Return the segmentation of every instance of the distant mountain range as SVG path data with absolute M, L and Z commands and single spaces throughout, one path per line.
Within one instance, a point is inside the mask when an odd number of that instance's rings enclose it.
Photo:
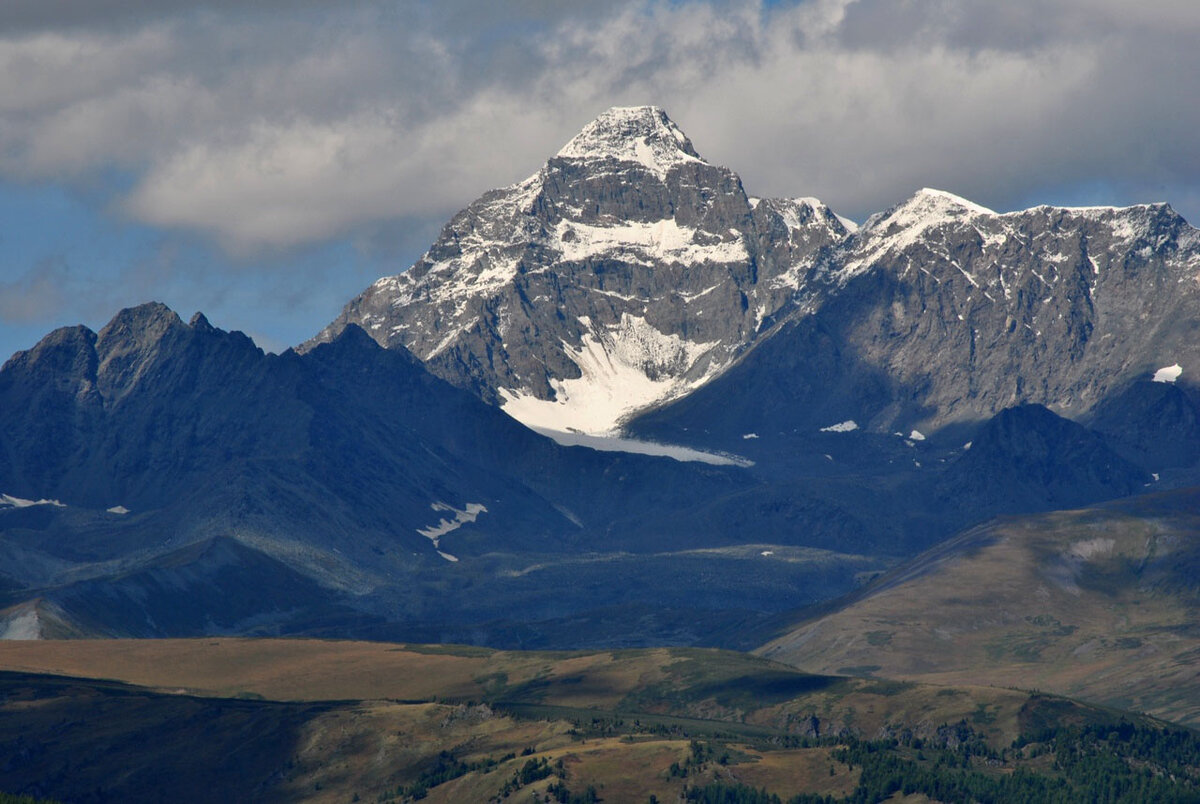
M 1200 352 L 1199 233 L 1164 203 L 1123 208 L 1037 208 L 1000 215 L 949 193 L 928 189 L 857 227 L 814 198 L 760 199 L 748 196 L 736 174 L 701 159 L 688 139 L 657 107 L 613 108 L 588 125 L 533 177 L 480 197 L 450 222 L 426 255 L 406 272 L 374 283 L 311 343 L 329 339 L 348 323 L 357 323 L 384 346 L 404 345 L 450 383 L 470 389 L 530 426 L 601 433 L 632 422 L 633 431 L 675 434 L 726 422 L 745 432 L 790 426 L 827 426 L 849 419 L 877 433 L 979 421 L 1015 404 L 1038 403 L 1078 420 L 1109 396 L 1174 365 L 1194 372 Z M 636 415 L 672 399 L 681 400 L 640 423 Z M 784 371 L 778 352 L 795 352 Z
M 803 551 L 808 534 L 778 533 L 771 538 L 801 551 L 806 566 L 795 576 L 784 563 L 757 571 L 765 584 L 750 585 L 722 565 L 745 563 L 744 535 L 731 527 L 757 499 L 780 492 L 745 468 L 558 446 L 475 397 L 434 377 L 402 348 L 384 350 L 355 326 L 305 354 L 264 355 L 246 336 L 214 329 L 199 315 L 188 324 L 160 304 L 124 310 L 97 334 L 81 327 L 56 331 L 0 370 L 2 461 L 0 465 L 0 584 L 10 595 L 9 630 L 15 635 L 262 633 L 285 631 L 501 639 L 517 622 L 567 617 L 608 606 L 759 609 L 774 595 L 812 599 L 850 586 L 856 573 L 880 562 L 834 551 Z M 729 576 L 699 595 L 686 581 L 694 571 Z M 612 634 L 610 640 L 646 641 L 648 634 Z M 782 526 L 790 510 L 758 517 Z M 662 588 L 650 582 L 672 573 L 679 582 Z M 690 621 L 679 641 L 702 637 Z
M 995 213 L 943 192 L 928 189 L 857 227 L 814 199 L 760 199 L 747 195 L 735 173 L 707 163 L 661 109 L 640 107 L 606 111 L 523 183 L 487 193 L 453 218 L 426 255 L 403 274 L 378 280 L 312 341 L 282 355 L 263 354 L 245 335 L 216 330 L 199 314 L 188 323 L 158 303 L 122 311 L 97 334 L 81 326 L 56 331 L 0 368 L 0 632 L 13 636 L 259 634 L 292 633 L 548 647 L 700 643 L 752 647 L 781 613 L 850 591 L 898 562 L 992 516 L 1065 508 L 1200 483 L 1200 396 L 1192 379 L 1200 363 L 1200 234 L 1165 205 Z

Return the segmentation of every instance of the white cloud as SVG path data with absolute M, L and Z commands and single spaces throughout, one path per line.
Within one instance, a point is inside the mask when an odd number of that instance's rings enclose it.
M 1116 203 L 1166 199 L 1194 212 L 1200 168 L 1194 133 L 1200 126 L 1194 33 L 1200 30 L 1200 6 L 1181 0 L 1142 3 L 1028 0 L 1006 4 L 821 0 L 767 8 L 755 3 L 633 3 L 602 11 L 592 4 L 541 5 L 526 1 L 468 16 L 473 3 L 328 6 L 297 3 L 286 17 L 221 2 L 198 11 L 140 19 L 130 4 L 108 1 L 128 10 L 123 28 L 38 28 L 0 38 L 0 177 L 80 182 L 120 171 L 119 208 L 144 223 L 202 233 L 240 254 L 312 244 L 416 217 L 448 216 L 485 190 L 526 176 L 591 117 L 609 105 L 651 102 L 667 108 L 707 158 L 740 171 L 751 193 L 817 196 L 856 218 L 896 202 L 921 185 L 941 186 L 999 209 L 1089 189 Z

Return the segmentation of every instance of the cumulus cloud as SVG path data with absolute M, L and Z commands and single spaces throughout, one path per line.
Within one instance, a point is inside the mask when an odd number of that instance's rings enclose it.
M 713 2 L 552 3 L 536 0 L 322 4 L 293 0 L 158 4 L 153 14 L 132 1 L 66 2 L 59 22 L 42 11 L 51 4 L 19 0 L 0 12 L 0 123 L 0 175 L 14 180 L 113 181 L 113 206 L 143 223 L 201 233 L 236 253 L 286 249 L 450 214 L 484 191 L 527 176 L 593 116 L 612 104 L 655 103 L 667 109 L 706 157 L 740 172 L 750 192 L 762 195 L 818 195 L 846 214 L 859 218 L 895 203 L 923 185 L 940 186 L 997 208 L 1080 198 L 1116 203 L 1167 199 L 1199 219 L 1200 153 L 1193 133 L 1200 127 L 1200 107 L 1191 102 L 1200 72 L 1200 6 L 1181 0 L 1129 4 L 1110 0 L 1015 0 L 1011 3 L 871 0 L 806 0 L 797 3 Z

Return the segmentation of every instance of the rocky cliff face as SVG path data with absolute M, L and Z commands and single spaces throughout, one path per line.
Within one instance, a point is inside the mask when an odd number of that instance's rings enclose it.
M 748 197 L 735 173 L 703 161 L 685 135 L 658 108 L 613 108 L 588 125 L 535 175 L 511 187 L 487 193 L 454 218 L 425 256 L 410 271 L 375 282 L 312 342 L 328 340 L 349 323 L 359 324 L 383 345 L 407 347 L 441 377 L 490 401 L 524 423 L 559 430 L 607 432 L 665 404 L 632 429 L 673 438 L 683 431 L 739 430 L 805 427 L 856 417 L 861 427 L 879 432 L 983 420 L 1014 404 L 1041 404 L 1076 420 L 1131 383 L 1178 363 L 1186 378 L 1200 366 L 1200 235 L 1165 203 L 1124 208 L 1035 208 L 1001 215 L 948 193 L 926 189 L 857 228 L 814 199 L 762 200 Z M 679 426 L 663 430 L 664 415 Z
M 840 285 L 875 271 L 884 280 L 875 299 L 864 299 L 863 316 L 845 333 L 848 343 L 863 361 L 886 370 L 895 383 L 914 390 L 929 413 L 927 424 L 983 417 L 1022 403 L 1045 404 L 1069 416 L 1079 417 L 1131 381 L 1150 378 L 1160 368 L 1178 363 L 1200 368 L 1200 234 L 1165 204 L 1117 208 L 1073 209 L 1042 207 L 1000 215 L 950 195 L 927 189 L 890 211 L 869 220 L 830 264 Z
M 685 433 L 782 432 L 807 431 L 850 419 L 871 432 L 935 431 L 948 425 L 976 423 L 1017 404 L 1042 404 L 1069 418 L 1087 420 L 1098 406 L 1136 382 L 1153 379 L 1190 385 L 1189 377 L 1200 368 L 1200 234 L 1165 204 L 1117 208 L 1072 209 L 1044 207 L 1000 215 L 944 192 L 925 189 L 893 209 L 873 217 L 821 260 L 801 282 L 808 303 L 729 371 L 688 397 L 633 422 L 633 431 L 665 438 L 686 438 Z
M 608 431 L 631 412 L 684 393 L 724 370 L 790 304 L 814 259 L 848 235 L 847 225 L 816 199 L 762 200 L 748 197 L 735 173 L 702 160 L 686 136 L 658 108 L 613 108 L 589 124 L 536 174 L 516 185 L 486 194 L 453 218 L 426 255 L 405 273 L 379 280 L 356 299 L 313 343 L 329 339 L 349 323 L 359 324 L 384 346 L 403 345 L 449 382 L 470 389 L 523 422 L 559 430 Z

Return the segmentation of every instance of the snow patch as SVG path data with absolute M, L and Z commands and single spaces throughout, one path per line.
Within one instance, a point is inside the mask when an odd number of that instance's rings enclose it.
M 844 281 L 870 267 L 885 255 L 902 251 L 918 243 L 929 243 L 929 232 L 936 227 L 955 220 L 968 220 L 982 216 L 997 216 L 994 211 L 947 192 L 929 188 L 925 188 L 903 203 L 882 214 L 872 216 L 859 230 L 860 236 L 865 235 L 861 256 L 846 262 L 839 275 Z M 964 275 L 975 285 L 974 279 L 963 270 Z
M 927 202 L 932 202 L 944 207 L 957 208 L 974 215 L 996 215 L 995 211 L 970 201 L 962 197 L 946 191 L 926 187 L 921 189 L 915 197 Z
M 1111 538 L 1097 537 L 1072 543 L 1068 549 L 1068 554 L 1081 559 L 1089 559 L 1096 556 L 1110 554 L 1115 546 L 1115 540 Z
M 708 452 L 678 445 L 666 444 L 613 436 L 593 435 L 577 432 L 567 432 L 540 427 L 530 426 L 534 431 L 551 439 L 563 446 L 578 446 L 603 451 L 612 451 L 671 458 L 683 462 L 700 462 L 715 465 L 729 465 L 747 468 L 754 465 L 753 461 L 740 456 L 724 453 Z
M 703 236 L 694 228 L 681 226 L 671 218 L 652 222 L 632 222 L 616 226 L 598 226 L 562 220 L 557 224 L 554 234 L 556 246 L 566 261 L 581 261 L 594 256 L 622 256 L 688 264 L 708 262 L 723 263 L 743 261 L 750 258 L 743 238 L 703 242 L 715 236 Z
M 67 507 L 63 503 L 55 499 L 49 499 L 29 500 L 16 497 L 6 494 L 0 494 L 0 507 L 23 508 L 34 506 L 47 505 L 60 508 Z
M 564 353 L 580 368 L 580 378 L 551 381 L 555 400 L 542 400 L 520 389 L 500 389 L 502 411 L 531 428 L 599 435 L 613 435 L 622 420 L 635 411 L 654 403 L 678 396 L 700 385 L 716 371 L 715 364 L 700 378 L 689 381 L 682 378 L 698 361 L 715 347 L 717 343 L 693 343 L 675 334 L 667 335 L 657 330 L 643 318 L 623 313 L 620 323 L 586 332 L 578 349 L 563 342 Z
M 557 153 L 558 158 L 589 160 L 611 158 L 621 162 L 640 164 L 663 180 L 671 167 L 688 162 L 706 163 L 692 152 L 687 138 L 661 110 L 652 106 L 636 107 L 613 107 L 588 124 Z
M 848 420 L 826 427 L 820 428 L 820 432 L 831 432 L 840 433 L 851 432 L 859 429 L 859 425 L 853 420 Z
M 689 294 L 678 290 L 674 293 L 681 298 L 686 303 L 690 303 L 697 299 L 705 296 L 718 289 L 724 286 L 718 283 L 693 294 Z
M 1153 382 L 1174 383 L 1182 373 L 1182 368 L 1178 363 L 1173 365 L 1161 368 L 1156 371 L 1153 377 Z
M 27 605 L 20 608 L 0 623 L 0 640 L 39 640 L 43 638 L 40 618 L 35 605 Z
M 459 510 L 443 502 L 438 502 L 431 505 L 431 509 L 437 512 L 445 512 L 454 514 L 453 519 L 441 518 L 437 524 L 426 528 L 417 529 L 417 533 L 430 540 L 434 548 L 447 560 L 457 561 L 458 559 L 443 553 L 439 550 L 441 537 L 460 528 L 462 525 L 475 522 L 481 513 L 486 513 L 488 509 L 484 505 L 477 503 L 468 503 L 463 510 Z

